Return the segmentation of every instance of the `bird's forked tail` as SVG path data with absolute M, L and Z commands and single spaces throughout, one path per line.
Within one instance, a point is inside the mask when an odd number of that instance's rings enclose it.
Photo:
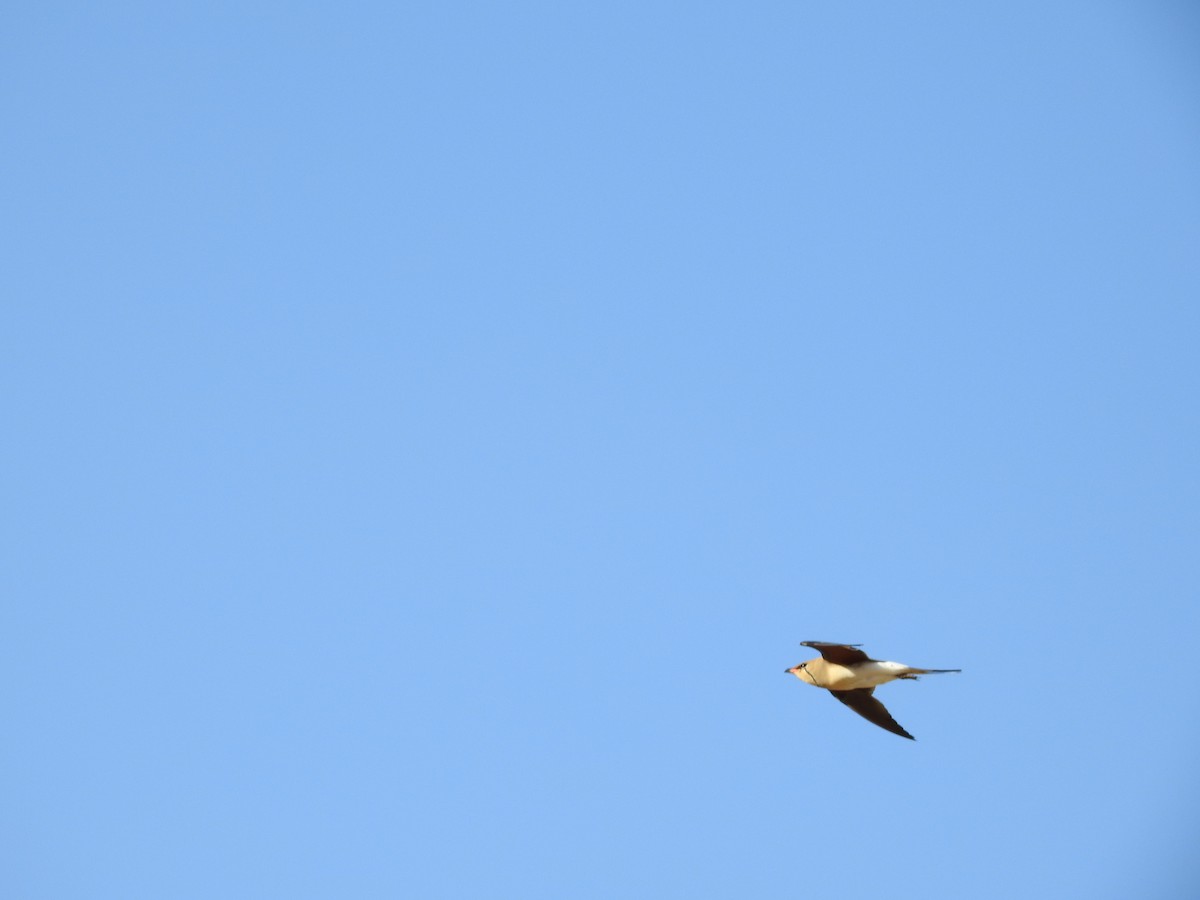
M 957 673 L 961 672 L 961 669 L 925 669 L 913 667 L 909 667 L 906 672 L 898 677 L 902 679 L 909 679 L 916 680 L 919 675 L 930 674 Z

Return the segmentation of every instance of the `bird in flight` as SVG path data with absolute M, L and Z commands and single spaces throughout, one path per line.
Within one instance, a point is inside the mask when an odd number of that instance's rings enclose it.
M 930 669 L 913 667 L 899 663 L 872 659 L 856 645 L 811 641 L 805 641 L 800 644 L 817 650 L 821 656 L 785 670 L 806 683 L 828 690 L 838 700 L 869 721 L 894 734 L 913 740 L 913 736 L 895 721 L 881 702 L 872 695 L 876 686 L 898 679 L 916 680 L 918 675 L 939 673 L 960 672 L 960 669 Z

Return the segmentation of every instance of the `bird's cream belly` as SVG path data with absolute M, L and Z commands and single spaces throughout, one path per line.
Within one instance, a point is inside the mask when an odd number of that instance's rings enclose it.
M 835 690 L 849 690 L 875 687 L 895 679 L 905 672 L 906 667 L 900 664 L 881 661 L 871 661 L 856 665 L 852 668 L 839 665 L 829 665 L 820 686 Z

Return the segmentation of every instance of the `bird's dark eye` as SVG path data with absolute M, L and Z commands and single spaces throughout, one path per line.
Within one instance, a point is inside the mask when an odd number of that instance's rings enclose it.
M 805 669 L 807 664 L 805 663 L 801 663 L 803 664 L 800 664 L 799 668 L 804 669 Z

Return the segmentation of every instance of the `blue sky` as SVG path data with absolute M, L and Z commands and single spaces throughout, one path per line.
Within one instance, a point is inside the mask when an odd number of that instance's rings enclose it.
M 18 4 L 7 10 L 0 47 L 5 262 L 0 323 L 4 564 L 0 569 L 6 896 L 26 898 L 537 898 L 834 896 L 1178 898 L 1198 889 L 1200 707 L 1192 688 L 1198 629 L 1200 225 L 1200 23 L 1185 3 L 392 3 Z M 884 687 L 879 694 L 916 743 L 876 729 L 782 671 L 807 656 L 802 639 L 862 642 L 876 656 L 964 672 Z

